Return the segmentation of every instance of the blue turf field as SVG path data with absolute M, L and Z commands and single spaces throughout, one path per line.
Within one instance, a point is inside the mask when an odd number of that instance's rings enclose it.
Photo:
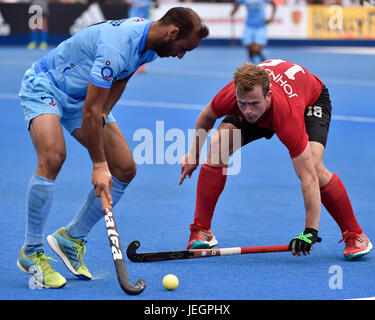
M 36 157 L 24 123 L 22 110 L 16 95 L 24 72 L 43 52 L 29 52 L 19 47 L 0 47 L 1 84 L 0 89 L 0 133 L 1 137 L 0 194 L 2 222 L 0 226 L 2 260 L 0 266 L 0 299 L 86 299 L 146 299 L 150 300 L 211 299 L 237 300 L 270 299 L 292 300 L 299 299 L 349 299 L 375 296 L 375 257 L 373 253 L 356 262 L 344 262 L 339 229 L 323 208 L 320 231 L 323 242 L 315 246 L 313 254 L 307 257 L 295 257 L 287 253 L 259 254 L 143 264 L 134 264 L 127 260 L 128 271 L 133 282 L 140 277 L 146 279 L 148 286 L 140 296 L 133 297 L 125 295 L 118 285 L 103 221 L 97 224 L 89 235 L 85 260 L 95 279 L 88 282 L 76 280 L 60 261 L 52 264 L 67 278 L 67 286 L 58 290 L 29 289 L 29 277 L 17 269 L 16 260 L 24 239 L 25 223 L 24 207 L 26 186 L 36 166 Z M 367 235 L 375 242 L 375 172 L 374 168 L 375 112 L 374 93 L 375 55 L 314 48 L 275 48 L 268 48 L 269 57 L 286 59 L 304 66 L 321 78 L 329 88 L 333 104 L 333 116 L 325 159 L 326 166 L 340 176 L 346 186 L 358 219 Z M 226 187 L 217 207 L 212 229 L 221 247 L 286 244 L 304 228 L 304 208 L 299 182 L 294 172 L 286 149 L 275 137 L 270 141 L 256 142 L 242 149 L 241 173 L 228 178 Z M 247 59 L 243 48 L 202 47 L 190 53 L 183 59 L 160 59 L 149 65 L 147 73 L 134 76 L 114 113 L 132 150 L 141 144 L 132 135 L 140 129 L 148 129 L 155 136 L 157 120 L 163 125 L 164 131 L 183 132 L 187 138 L 187 130 L 193 128 L 200 109 L 230 80 L 235 67 Z M 139 251 L 153 251 L 185 249 L 189 234 L 189 225 L 193 217 L 198 170 L 182 186 L 178 186 L 180 169 L 178 164 L 168 164 L 164 160 L 164 164 L 139 164 L 137 176 L 114 211 L 124 249 L 133 240 L 141 240 L 142 246 Z M 91 166 L 88 154 L 76 141 L 66 134 L 67 160 L 57 180 L 55 197 L 48 223 L 46 235 L 67 224 L 81 205 L 90 187 Z M 180 278 L 180 285 L 176 291 L 168 292 L 161 285 L 162 276 L 172 272 Z M 329 286 L 338 269 L 342 271 L 342 289 L 333 289 Z M 47 244 L 46 254 L 57 259 Z M 163 151 L 173 142 L 164 140 L 164 149 L 158 145 Z M 188 148 L 186 139 L 185 153 Z

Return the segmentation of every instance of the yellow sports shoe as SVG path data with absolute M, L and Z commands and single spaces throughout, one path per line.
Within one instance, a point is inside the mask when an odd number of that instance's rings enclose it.
M 48 44 L 45 42 L 41 42 L 39 46 L 40 49 L 42 50 L 46 50 L 48 48 Z
M 30 50 L 34 50 L 36 48 L 37 44 L 37 43 L 33 41 L 31 42 L 27 45 L 27 49 Z
M 86 241 L 84 240 L 70 238 L 66 233 L 66 229 L 67 228 L 63 227 L 47 237 L 47 241 L 50 246 L 55 253 L 60 257 L 68 269 L 77 277 L 82 280 L 91 280 L 92 276 L 88 269 L 85 265 L 82 257 L 86 250 L 85 245 Z
M 56 261 L 51 258 L 45 256 L 44 252 L 36 252 L 28 256 L 24 253 L 24 247 L 22 247 L 17 261 L 17 265 L 23 273 L 32 274 L 36 283 L 41 287 L 46 288 L 59 288 L 63 287 L 66 283 L 66 279 L 53 269 L 49 262 L 51 260 Z

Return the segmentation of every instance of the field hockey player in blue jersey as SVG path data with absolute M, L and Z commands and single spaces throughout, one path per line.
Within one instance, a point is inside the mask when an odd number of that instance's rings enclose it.
M 89 280 L 92 276 L 83 260 L 83 254 L 86 250 L 86 238 L 93 226 L 104 217 L 99 196 L 103 193 L 107 201 L 113 206 L 118 202 L 136 173 L 136 166 L 130 149 L 111 111 L 121 96 L 130 78 L 141 65 L 152 61 L 158 57 L 176 57 L 180 59 L 189 51 L 195 49 L 208 34 L 208 30 L 196 13 L 188 8 L 177 7 L 171 9 L 160 19 L 155 21 L 139 18 L 106 21 L 81 30 L 58 46 L 32 65 L 25 73 L 19 93 L 26 123 L 37 155 L 38 165 L 27 186 L 26 203 L 26 228 L 24 244 L 20 251 L 17 265 L 23 272 L 31 274 L 38 270 L 38 277 L 34 277 L 38 284 L 44 287 L 58 288 L 65 285 L 66 279 L 51 266 L 49 257 L 44 254 L 44 233 L 55 190 L 55 181 L 66 158 L 66 149 L 62 126 L 88 150 L 92 163 L 92 186 L 81 208 L 70 221 L 47 238 L 48 243 L 53 250 L 62 260 L 71 272 L 80 279 Z

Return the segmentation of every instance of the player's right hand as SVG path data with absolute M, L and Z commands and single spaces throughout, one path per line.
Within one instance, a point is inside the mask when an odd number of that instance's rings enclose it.
M 112 205 L 112 199 L 110 191 L 112 184 L 112 177 L 110 172 L 108 166 L 107 162 L 102 162 L 100 163 L 94 163 L 93 167 L 92 176 L 92 184 L 94 185 L 95 189 L 95 193 L 96 197 L 100 197 L 102 192 L 103 192 L 105 197 L 108 202 L 108 203 Z
M 318 231 L 314 229 L 310 228 L 305 228 L 304 232 L 301 233 L 296 237 L 290 241 L 289 246 L 289 250 L 293 253 L 291 254 L 300 256 L 302 254 L 301 253 L 306 256 L 306 255 L 311 253 L 312 247 L 316 242 L 321 242 L 322 240 L 318 235 Z
M 189 153 L 182 157 L 181 160 L 181 174 L 180 178 L 179 183 L 180 186 L 186 177 L 187 175 L 190 179 L 191 177 L 193 172 L 195 171 L 199 164 L 199 159 L 198 161 L 192 157 L 190 153 Z

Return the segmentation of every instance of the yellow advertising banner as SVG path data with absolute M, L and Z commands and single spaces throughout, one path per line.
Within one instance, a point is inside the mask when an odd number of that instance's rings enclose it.
M 344 7 L 337 5 L 328 6 L 322 5 L 308 5 L 308 39 L 357 39 L 368 40 L 375 39 L 375 7 Z

